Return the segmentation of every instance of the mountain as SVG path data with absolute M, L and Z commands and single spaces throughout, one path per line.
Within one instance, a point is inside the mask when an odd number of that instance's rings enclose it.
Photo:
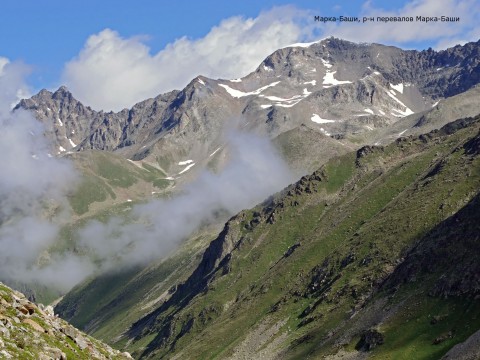
M 56 309 L 75 324 L 81 316 L 89 316 L 87 327 L 119 347 L 129 349 L 136 358 L 258 358 L 275 359 L 336 357 L 365 358 L 370 355 L 382 358 L 439 358 L 455 345 L 465 341 L 480 329 L 479 279 L 476 259 L 479 249 L 480 120 L 479 116 L 449 123 L 441 129 L 417 136 L 404 137 L 387 146 L 367 146 L 330 161 L 319 169 L 253 209 L 243 211 L 229 220 L 219 234 L 209 245 L 187 278 L 165 289 L 162 277 L 158 277 L 161 297 L 155 300 L 153 288 L 128 306 L 127 294 L 154 274 L 154 268 L 137 274 L 118 287 L 119 293 L 94 312 L 78 309 L 77 304 L 91 297 L 93 288 L 88 286 L 68 294 Z M 129 325 L 123 322 L 120 330 L 99 321 L 106 310 L 116 308 L 129 317 L 134 311 L 138 317 L 144 308 L 145 315 Z
M 51 306 L 37 305 L 26 299 L 24 295 L 0 283 L 0 358 L 5 359 L 26 359 L 39 360 L 56 359 L 60 360 L 73 359 L 132 359 L 129 353 L 122 353 L 99 341 L 94 339 L 78 330 L 54 314 Z
M 288 142 L 288 134 L 304 125 L 314 133 L 322 132 L 326 137 L 315 136 L 315 147 L 334 150 L 331 155 L 341 155 L 356 145 L 369 143 L 370 132 L 388 127 L 401 119 L 428 115 L 442 99 L 453 97 L 475 87 L 480 80 L 479 41 L 437 52 L 432 50 L 412 51 L 376 44 L 358 44 L 334 38 L 329 38 L 312 44 L 299 44 L 276 51 L 265 59 L 255 71 L 243 78 L 231 80 L 214 80 L 200 76 L 194 79 L 182 91 L 173 91 L 139 103 L 118 113 L 95 111 L 83 105 L 63 86 L 54 93 L 44 90 L 30 99 L 22 100 L 16 107 L 32 111 L 38 119 L 46 124 L 55 147 L 55 153 L 63 153 L 73 149 L 80 151 L 90 149 L 114 151 L 131 160 L 147 160 L 158 164 L 168 176 L 182 178 L 206 166 L 222 155 L 226 147 L 224 131 L 232 126 L 276 138 L 283 134 L 285 147 L 281 148 L 285 153 L 294 140 Z M 297 161 L 293 167 L 303 167 L 302 172 L 306 173 L 315 170 L 308 161 L 304 164 Z M 474 116 L 479 110 L 477 101 L 472 103 L 475 109 L 461 116 Z M 186 167 L 182 162 L 190 159 L 196 165 L 181 173 Z M 379 136 L 375 142 L 387 142 L 384 136 Z M 353 145 L 349 135 L 356 135 Z M 417 120 L 416 127 L 422 127 Z
M 331 38 L 310 44 L 299 44 L 276 51 L 265 59 L 255 71 L 241 79 L 225 80 L 196 77 L 182 90 L 160 95 L 117 113 L 96 111 L 78 102 L 64 86 L 54 93 L 45 90 L 15 107 L 32 112 L 43 123 L 52 142 L 52 153 L 72 159 L 84 177 L 81 187 L 69 198 L 75 217 L 63 233 L 64 247 L 75 249 L 74 231 L 91 218 L 104 220 L 113 215 L 129 216 L 130 204 L 158 196 L 170 196 L 204 169 L 219 171 L 229 162 L 228 132 L 235 129 L 269 137 L 300 180 L 251 210 L 244 210 L 226 222 L 224 214 L 196 231 L 170 256 L 142 266 L 126 267 L 114 273 L 98 274 L 73 288 L 55 308 L 62 318 L 115 347 L 129 351 L 137 358 L 360 358 L 413 358 L 455 357 L 474 350 L 480 327 L 475 255 L 478 251 L 479 127 L 479 41 L 441 51 L 409 51 L 377 44 L 358 44 Z

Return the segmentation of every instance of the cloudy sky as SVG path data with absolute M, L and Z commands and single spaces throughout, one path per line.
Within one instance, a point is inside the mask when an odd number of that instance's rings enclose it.
M 87 0 L 79 2 L 52 0 L 44 2 L 29 0 L 19 1 L 7 0 L 2 3 L 0 18 L 0 69 L 5 62 L 15 63 L 22 62 L 30 67 L 31 74 L 28 79 L 31 94 L 43 88 L 52 89 L 65 84 L 78 99 L 96 109 L 117 111 L 144 99 L 174 89 L 180 89 L 198 74 L 214 78 L 234 78 L 243 76 L 254 70 L 263 59 L 275 50 L 293 43 L 314 41 L 332 35 L 358 42 L 377 42 L 413 49 L 435 48 L 440 49 L 470 41 L 477 41 L 480 37 L 480 0 L 464 0 L 356 1 L 310 0 L 296 1 L 270 0 L 261 2 L 208 0 L 195 2 L 108 0 L 99 1 Z M 450 23 L 333 23 L 323 24 L 313 21 L 315 16 L 439 16 L 460 17 L 460 22 Z

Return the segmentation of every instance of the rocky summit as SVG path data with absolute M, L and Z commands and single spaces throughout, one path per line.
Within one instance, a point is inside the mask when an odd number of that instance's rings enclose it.
M 100 360 L 109 359 L 133 359 L 127 352 L 122 353 L 78 330 L 54 314 L 53 308 L 49 306 L 37 305 L 29 300 L 21 293 L 11 289 L 0 282 L 0 359 L 60 360 L 75 359 L 96 359 Z

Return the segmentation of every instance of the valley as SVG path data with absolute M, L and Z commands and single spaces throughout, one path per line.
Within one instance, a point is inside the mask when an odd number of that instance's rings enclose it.
M 134 359 L 413 359 L 463 359 L 479 357 L 476 345 L 480 323 L 478 263 L 480 224 L 480 41 L 439 51 L 406 50 L 378 44 L 355 43 L 332 37 L 310 44 L 297 44 L 274 51 L 247 77 L 228 80 L 197 76 L 183 89 L 161 94 L 118 112 L 96 111 L 84 105 L 64 86 L 55 91 L 43 90 L 30 98 L 21 100 L 13 111 L 31 113 L 44 127 L 50 155 L 72 163 L 79 177 L 77 187 L 67 195 L 67 204 L 55 204 L 43 216 L 53 218 L 63 210 L 69 213 L 54 244 L 42 253 L 40 264 L 47 268 L 58 256 L 88 262 L 82 281 L 63 289 L 6 278 L 0 280 L 22 291 L 31 300 L 46 304 L 58 299 L 54 312 L 69 323 L 121 352 L 127 351 Z

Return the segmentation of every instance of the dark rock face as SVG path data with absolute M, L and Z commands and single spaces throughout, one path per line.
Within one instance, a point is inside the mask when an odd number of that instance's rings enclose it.
M 376 330 L 374 329 L 369 329 L 362 334 L 361 337 L 360 341 L 358 343 L 355 348 L 360 351 L 370 351 L 377 347 L 378 346 L 383 344 L 384 342 L 384 338 L 382 334 Z

